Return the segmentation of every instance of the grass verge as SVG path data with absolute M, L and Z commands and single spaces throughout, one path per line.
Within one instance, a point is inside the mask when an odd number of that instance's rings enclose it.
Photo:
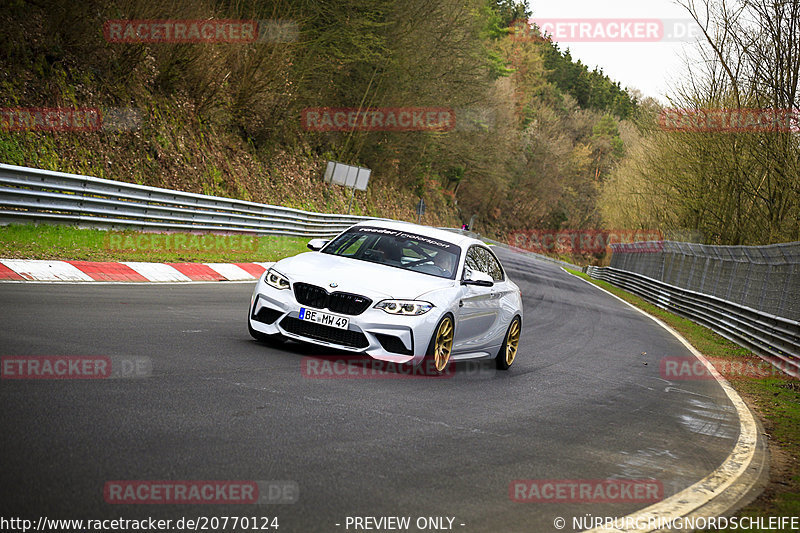
M 593 279 L 581 272 L 567 269 L 570 273 L 580 277 L 606 290 L 661 320 L 677 331 L 712 362 L 759 417 L 764 427 L 770 450 L 770 482 L 764 492 L 755 501 L 739 510 L 735 515 L 741 517 L 800 516 L 800 402 L 800 381 L 778 372 L 756 372 L 751 375 L 732 375 L 731 369 L 764 369 L 763 361 L 748 350 L 720 336 L 703 326 L 659 308 L 634 295 L 603 281 Z
M 110 231 L 94 229 L 83 229 L 70 226 L 25 224 L 0 227 L 0 259 L 37 259 L 60 260 L 173 262 L 219 262 L 230 263 L 275 261 L 307 250 L 308 237 L 258 236 L 251 234 L 200 234 L 183 232 L 169 233 L 142 232 L 129 230 L 121 231 Z

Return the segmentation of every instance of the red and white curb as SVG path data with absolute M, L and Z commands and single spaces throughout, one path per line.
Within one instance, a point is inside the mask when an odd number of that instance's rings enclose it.
M 274 263 L 160 263 L 134 262 L 101 262 L 0 259 L 0 281 L 54 281 L 87 282 L 99 281 L 106 282 L 182 282 L 205 281 L 254 281 Z

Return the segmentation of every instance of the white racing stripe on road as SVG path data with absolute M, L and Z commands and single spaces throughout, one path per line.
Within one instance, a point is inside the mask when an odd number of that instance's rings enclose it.
M 621 533 L 631 531 L 646 533 L 658 529 L 647 524 L 678 519 L 705 505 L 718 496 L 747 471 L 755 455 L 758 436 L 756 423 L 750 410 L 739 395 L 704 356 L 676 331 L 660 320 L 604 289 L 576 275 L 579 279 L 617 299 L 655 322 L 673 335 L 694 355 L 698 358 L 715 378 L 735 407 L 740 421 L 740 431 L 739 438 L 730 454 L 722 464 L 710 474 L 693 485 L 674 495 L 646 508 L 618 520 L 619 523 L 642 524 L 646 526 L 640 529 L 628 529 L 600 528 L 592 529 L 589 533 Z
M 33 260 L 15 260 L 5 259 L 0 262 L 21 276 L 27 279 L 41 281 L 94 281 L 91 277 L 84 273 L 74 266 L 68 263 L 61 261 Z
M 190 278 L 180 272 L 176 269 L 169 265 L 160 263 L 134 262 L 122 262 L 150 281 L 159 282 L 176 281 L 185 282 L 192 281 Z
M 203 263 L 212 269 L 228 280 L 232 281 L 239 280 L 251 280 L 255 278 L 246 271 L 238 266 L 233 264 L 221 263 Z

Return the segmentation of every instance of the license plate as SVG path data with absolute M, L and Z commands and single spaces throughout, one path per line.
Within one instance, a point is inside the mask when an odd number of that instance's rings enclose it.
M 349 323 L 349 318 L 339 316 L 319 311 L 302 308 L 301 307 L 299 315 L 300 320 L 308 321 L 345 330 L 348 329 Z

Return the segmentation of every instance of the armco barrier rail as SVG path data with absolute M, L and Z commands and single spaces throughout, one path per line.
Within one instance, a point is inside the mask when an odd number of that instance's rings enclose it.
M 641 274 L 612 267 L 588 267 L 587 272 L 592 278 L 603 280 L 637 295 L 662 308 L 686 317 L 713 330 L 722 336 L 750 350 L 791 376 L 800 378 L 800 322 L 773 315 L 712 296 L 665 283 Z M 794 287 L 795 295 L 798 288 Z
M 0 164 L 0 223 L 63 223 L 106 228 L 197 231 L 235 232 L 312 237 L 332 237 L 358 221 L 374 219 L 370 217 L 318 213 L 277 206 L 126 183 L 92 177 L 4 164 Z M 573 268 L 577 267 L 536 254 L 528 253 L 543 260 L 559 263 Z M 453 228 L 440 228 L 480 238 L 477 234 Z M 483 238 L 487 242 L 507 247 L 507 244 Z
M 167 230 L 231 232 L 318 237 L 331 237 L 367 217 L 317 213 L 277 206 L 138 185 L 86 176 L 0 164 L 0 223 L 20 222 L 67 223 L 93 227 Z

